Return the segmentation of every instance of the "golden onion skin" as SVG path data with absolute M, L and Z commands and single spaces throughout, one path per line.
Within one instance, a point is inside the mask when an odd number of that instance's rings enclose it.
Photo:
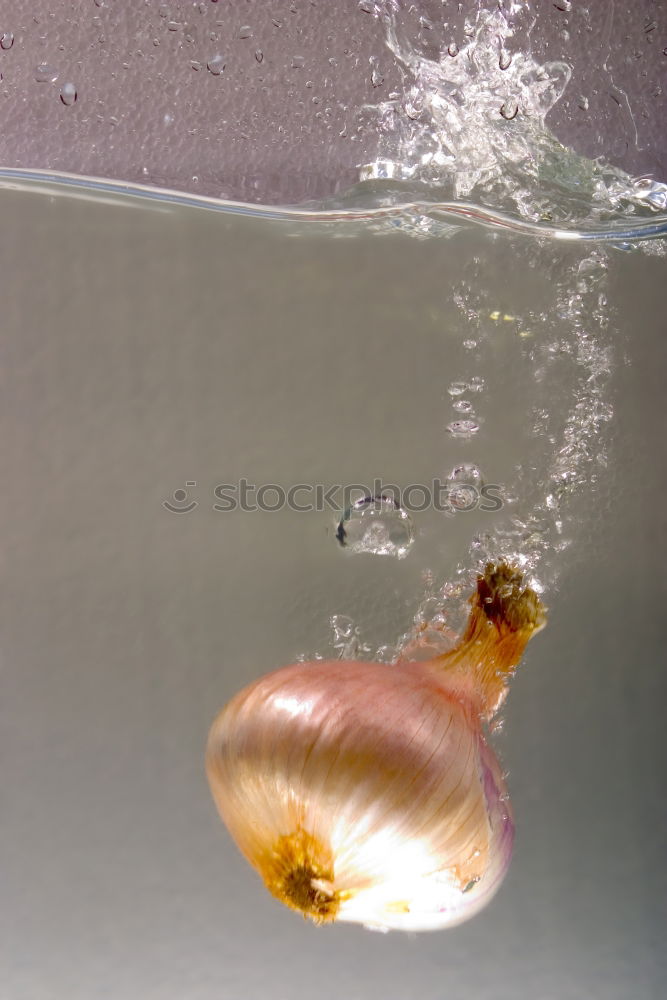
M 208 777 L 217 808 L 236 844 L 276 898 L 317 922 L 348 921 L 379 929 L 428 930 L 451 926 L 469 918 L 487 903 L 499 886 L 510 862 L 513 833 L 512 815 L 500 766 L 482 730 L 501 702 L 508 675 L 530 636 L 543 622 L 542 606 L 514 569 L 490 566 L 479 581 L 468 626 L 457 647 L 441 658 L 424 662 L 401 662 L 392 666 L 370 662 L 322 661 L 285 667 L 256 681 L 237 694 L 219 714 L 210 731 L 206 759 Z M 516 617 L 518 602 L 525 612 Z

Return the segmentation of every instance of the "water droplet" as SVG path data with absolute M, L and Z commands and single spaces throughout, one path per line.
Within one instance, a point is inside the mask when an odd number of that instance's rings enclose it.
M 207 62 L 207 70 L 213 75 L 218 76 L 223 72 L 225 65 L 224 57 L 218 53 Z
M 203 67 L 202 63 L 196 60 L 194 60 L 190 62 L 190 64 L 191 68 L 195 71 L 201 71 Z
M 351 552 L 393 556 L 400 559 L 406 556 L 414 541 L 414 531 L 412 521 L 409 515 L 397 502 L 393 497 L 380 495 L 363 497 L 346 510 L 338 523 L 336 536 L 340 544 Z
M 99 7 L 97 8 L 102 8 L 106 7 L 106 0 L 94 0 L 95 6 Z
M 511 64 L 512 60 L 512 56 L 506 49 L 501 49 L 499 56 L 499 68 L 504 71 L 504 70 L 508 69 Z
M 168 30 L 174 32 L 180 30 L 181 25 L 180 22 L 174 21 L 169 21 L 167 26 Z
M 580 109 L 585 111 L 589 109 L 589 101 L 587 97 L 581 96 L 578 103 L 578 106 Z
M 485 383 L 484 377 L 479 376 L 473 376 L 468 383 L 468 389 L 475 392 L 479 392 L 483 390 Z
M 60 92 L 60 99 L 63 104 L 67 106 L 71 106 L 75 104 L 78 96 L 76 87 L 73 83 L 69 82 L 62 85 Z
M 453 406 L 457 411 L 470 413 L 473 409 L 472 404 L 469 400 L 464 400 L 461 399 L 454 401 Z
M 39 64 L 35 71 L 35 80 L 40 83 L 46 83 L 55 82 L 58 77 L 58 72 L 55 68 L 50 66 L 47 64 Z
M 292 57 L 291 64 L 292 69 L 303 69 L 305 61 L 304 57 L 300 55 L 296 55 Z
M 467 350 L 471 350 L 475 349 L 478 345 L 476 340 L 471 338 L 463 341 L 462 346 Z
M 371 82 L 373 87 L 379 87 L 383 84 L 384 80 L 383 76 L 377 68 L 373 68 L 371 74 Z
M 503 118 L 509 121 L 513 120 L 518 115 L 518 102 L 514 97 L 510 97 L 505 100 L 500 109 L 500 113 Z
M 450 57 L 456 57 L 459 52 L 459 47 L 457 43 L 452 41 L 448 46 L 447 52 Z
M 463 419 L 454 421 L 447 425 L 447 429 L 454 437 L 469 437 L 477 433 L 479 429 L 479 425 L 475 420 L 469 419 Z
M 264 56 L 262 50 L 259 49 L 255 51 L 255 58 L 258 63 L 262 63 Z
M 240 39 L 246 39 L 252 36 L 252 28 L 248 25 L 244 25 L 240 27 L 238 35 Z
M 3 50 L 7 50 L 11 49 L 14 43 L 14 34 L 11 32 L 4 32 L 0 38 L 0 46 Z

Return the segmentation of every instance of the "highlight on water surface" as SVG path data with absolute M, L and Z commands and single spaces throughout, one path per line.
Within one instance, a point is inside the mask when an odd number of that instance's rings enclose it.
M 499 888 L 510 862 L 514 825 L 502 769 L 486 738 L 486 726 L 496 715 L 527 642 L 545 623 L 544 607 L 520 571 L 503 562 L 488 565 L 478 578 L 465 630 L 449 651 L 428 660 L 401 659 L 395 665 L 345 660 L 294 664 L 263 677 L 237 694 L 217 717 L 210 731 L 206 757 L 208 780 L 220 814 L 235 842 L 275 898 L 317 923 L 349 922 L 380 930 L 426 931 L 446 928 L 465 921 L 483 908 Z

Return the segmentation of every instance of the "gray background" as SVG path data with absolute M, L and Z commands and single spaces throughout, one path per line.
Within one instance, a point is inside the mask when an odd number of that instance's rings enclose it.
M 376 936 L 357 927 L 314 928 L 272 900 L 229 842 L 210 800 L 203 769 L 204 739 L 215 712 L 242 683 L 323 644 L 330 612 L 352 613 L 376 642 L 393 640 L 409 623 L 425 565 L 448 572 L 465 550 L 474 522 L 449 519 L 441 533 L 427 520 L 410 557 L 402 562 L 343 557 L 322 515 L 216 515 L 210 508 L 212 484 L 245 473 L 288 480 L 363 476 L 371 466 L 401 481 L 433 473 L 434 457 L 449 466 L 461 450 L 442 451 L 445 386 L 460 371 L 462 331 L 452 319 L 447 290 L 488 243 L 478 233 L 424 243 L 399 236 L 353 240 L 288 236 L 280 226 L 186 210 L 159 212 L 2 191 L 0 282 L 2 349 L 2 600 L 0 605 L 2 785 L 1 997 L 11 1000 L 300 998 L 515 1000 L 653 999 L 663 995 L 665 911 L 665 688 L 664 259 L 636 254 L 612 255 L 611 308 L 616 311 L 615 422 L 609 468 L 596 491 L 577 497 L 575 549 L 563 563 L 562 586 L 549 592 L 550 625 L 533 643 L 513 685 L 498 746 L 509 774 L 518 832 L 514 862 L 501 892 L 481 916 L 450 933 Z M 495 477 L 521 452 L 519 406 L 489 412 L 479 460 Z M 174 516 L 160 506 L 187 479 L 197 480 L 198 510 Z M 520 398 L 511 360 L 497 368 L 494 398 Z M 507 302 L 534 294 L 517 268 L 502 267 Z

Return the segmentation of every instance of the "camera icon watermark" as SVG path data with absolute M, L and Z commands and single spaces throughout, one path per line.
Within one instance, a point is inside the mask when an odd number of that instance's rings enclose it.
M 189 513 L 199 506 L 198 500 L 190 500 L 186 489 L 178 488 L 173 492 L 171 500 L 166 500 L 162 501 L 162 506 L 167 510 L 173 513 Z M 185 487 L 197 487 L 197 481 L 186 481 Z

